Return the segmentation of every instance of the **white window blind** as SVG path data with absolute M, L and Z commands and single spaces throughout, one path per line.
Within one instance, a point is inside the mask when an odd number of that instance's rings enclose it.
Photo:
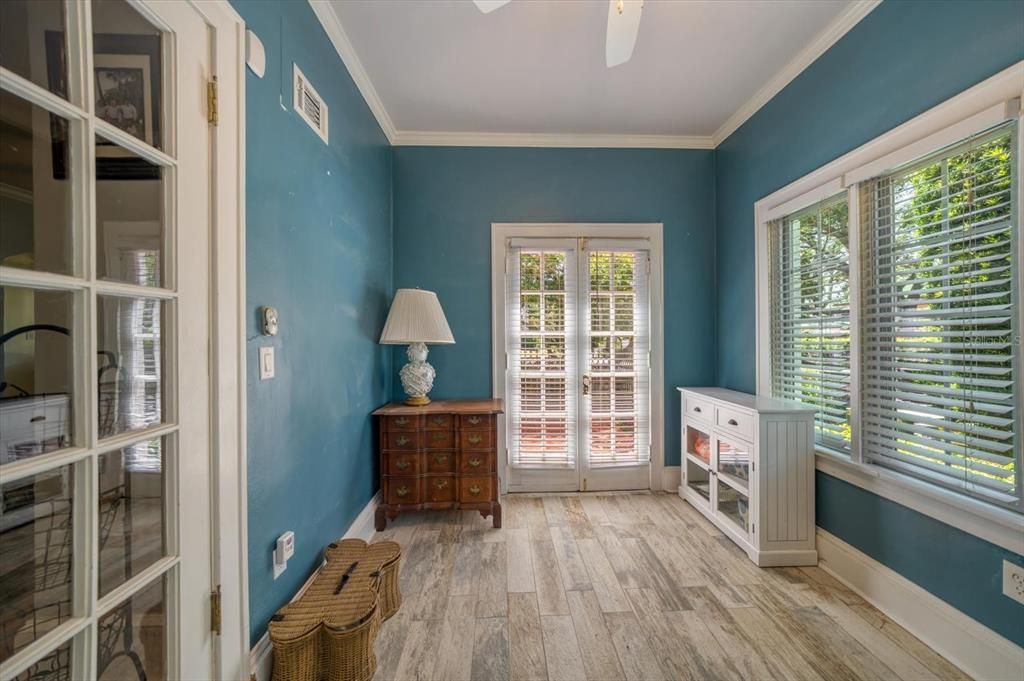
M 771 301 L 771 388 L 774 396 L 794 400 L 816 407 L 815 428 L 817 442 L 834 449 L 849 450 L 851 439 L 850 416 L 850 318 L 848 206 L 845 193 L 770 223 L 769 230 Z
M 861 396 L 863 458 L 996 502 L 1019 505 L 1019 406 L 1018 386 L 1020 325 L 1016 266 L 1018 209 L 1015 205 L 1017 130 L 1012 122 L 862 185 L 863 345 Z
M 576 387 L 577 281 L 575 240 L 550 240 L 547 245 L 536 247 L 513 241 L 507 251 L 506 315 L 509 399 L 508 421 L 509 461 L 513 467 L 575 467 L 577 452 L 577 392 Z
M 649 251 L 615 247 L 594 239 L 588 248 L 585 277 L 587 297 L 584 325 L 587 335 L 585 370 L 589 381 L 587 448 L 590 467 L 633 465 L 650 462 L 650 346 Z

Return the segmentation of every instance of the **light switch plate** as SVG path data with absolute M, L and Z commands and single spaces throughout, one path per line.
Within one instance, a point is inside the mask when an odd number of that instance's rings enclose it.
M 260 379 L 264 380 L 273 378 L 275 374 L 274 351 L 273 347 L 259 347 L 259 369 Z
M 1006 560 L 1003 560 L 1003 594 L 1012 599 L 1020 603 L 1024 604 L 1024 567 Z

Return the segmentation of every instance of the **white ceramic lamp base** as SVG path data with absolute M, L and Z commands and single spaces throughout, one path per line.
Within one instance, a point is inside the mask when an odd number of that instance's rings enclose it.
M 426 361 L 428 354 L 427 346 L 421 342 L 409 344 L 407 352 L 407 357 L 409 361 L 400 371 L 400 377 L 404 391 L 407 395 L 406 404 L 413 406 L 420 406 L 429 404 L 431 400 L 427 395 L 432 388 L 436 370 Z

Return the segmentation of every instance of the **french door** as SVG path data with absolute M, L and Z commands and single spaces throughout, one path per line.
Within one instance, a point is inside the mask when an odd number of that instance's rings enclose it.
M 0 372 L 0 675 L 4 679 L 205 679 L 214 676 L 208 604 L 211 582 L 209 319 L 210 311 L 210 140 L 206 98 L 211 48 L 210 29 L 192 5 L 184 2 L 2 0 L 0 10 Z
M 640 239 L 571 239 L 537 238 L 508 240 L 506 251 L 506 411 L 509 491 L 577 491 L 649 489 L 650 485 L 651 441 L 651 375 L 650 242 Z

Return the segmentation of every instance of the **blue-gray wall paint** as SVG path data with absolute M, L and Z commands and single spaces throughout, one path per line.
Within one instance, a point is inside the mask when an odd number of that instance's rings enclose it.
M 391 295 L 391 148 L 306 1 L 279 2 L 236 0 L 233 5 L 266 46 L 267 72 L 262 80 L 247 71 L 246 91 L 247 139 L 247 238 L 248 512 L 250 637 L 253 643 L 263 634 L 269 615 L 290 599 L 319 562 L 324 544 L 342 535 L 378 488 L 371 411 L 389 398 L 390 353 L 376 344 Z M 330 116 L 329 147 L 291 110 L 292 62 L 297 63 L 328 104 Z M 282 576 L 273 580 L 271 554 L 277 536 L 288 529 L 296 532 L 296 552 Z M 280 336 L 260 337 L 257 315 L 260 305 L 276 306 L 280 315 Z M 257 371 L 257 347 L 274 346 L 277 378 L 260 382 Z
M 679 465 L 679 424 L 678 385 L 708 385 L 714 382 L 714 224 L 713 152 L 689 150 L 468 148 L 398 147 L 394 149 L 394 287 L 419 287 L 436 291 L 457 342 L 454 346 L 432 346 L 429 359 L 437 371 L 433 397 L 489 396 L 491 392 L 491 222 L 661 222 L 664 226 L 665 276 L 664 335 L 665 357 L 665 463 Z M 404 348 L 395 348 L 396 367 L 405 363 Z M 397 397 L 403 394 L 396 375 L 392 391 Z
M 1012 1 L 922 2 L 888 0 L 880 5 L 716 149 L 717 237 L 717 378 L 719 385 L 749 392 L 755 389 L 754 203 L 761 198 L 1024 58 L 1024 3 Z M 906 508 L 819 473 L 816 506 L 820 526 L 1017 643 L 1024 644 L 1024 608 L 1001 595 L 1001 561 L 1005 556 L 1022 563 L 1022 558 Z

